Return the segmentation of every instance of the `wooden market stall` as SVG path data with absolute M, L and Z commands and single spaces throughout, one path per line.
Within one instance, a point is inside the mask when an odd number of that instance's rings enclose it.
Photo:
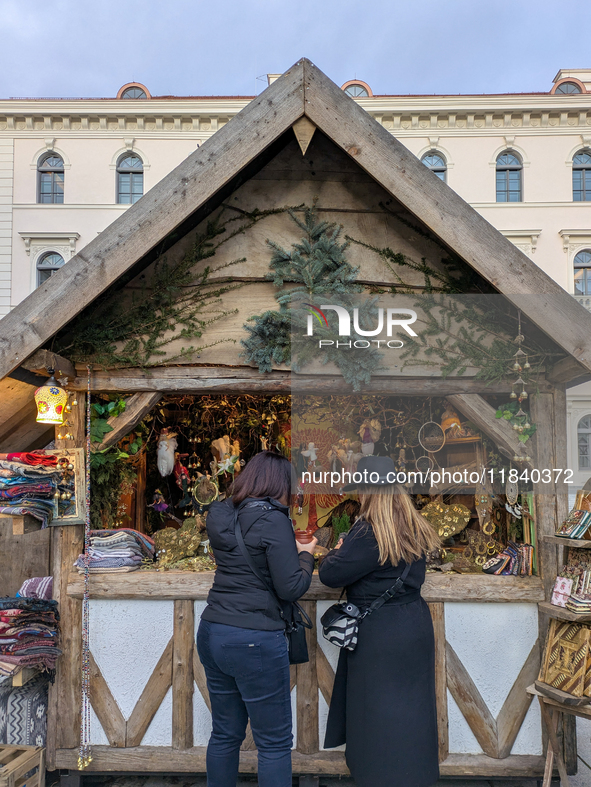
M 269 240 L 287 247 L 302 235 L 284 206 L 314 206 L 321 217 L 343 225 L 352 241 L 347 251 L 352 265 L 359 266 L 358 281 L 366 287 L 424 289 L 424 277 L 418 268 L 370 251 L 385 248 L 444 273 L 451 256 L 480 292 L 499 293 L 560 350 L 561 359 L 537 377 L 530 416 L 537 425 L 529 467 L 566 468 L 565 387 L 591 377 L 591 315 L 422 164 L 385 129 L 308 61 L 302 59 L 0 322 L 1 451 L 27 450 L 48 444 L 48 428 L 35 423 L 32 394 L 57 355 L 58 376 L 79 401 L 70 418 L 69 437 L 56 440 L 57 449 L 85 446 L 85 391 L 131 396 L 103 447 L 128 434 L 165 396 L 290 393 L 292 374 L 279 364 L 263 375 L 240 355 L 248 317 L 275 308 L 275 286 L 269 279 Z M 556 544 L 545 538 L 567 514 L 566 487 L 552 482 L 551 491 L 534 488 L 538 572 L 528 577 L 429 573 L 423 593 L 431 608 L 437 639 L 437 683 L 441 771 L 443 775 L 534 776 L 543 774 L 541 722 L 525 690 L 537 676 L 546 617 L 538 614 L 538 603 L 548 599 L 559 566 Z M 204 771 L 209 720 L 205 679 L 194 645 L 195 626 L 212 580 L 211 573 L 143 572 L 90 577 L 93 758 L 88 770 L 125 772 Z M 132 347 L 127 355 L 139 363 L 109 364 L 109 349 L 101 363 L 78 341 L 90 325 L 99 325 L 116 299 L 138 297 L 158 279 L 164 264 L 174 267 L 189 257 L 197 276 L 185 292 L 198 294 L 199 276 L 207 265 L 221 305 L 204 304 L 219 316 L 208 324 L 201 340 L 170 332 L 157 365 Z M 47 754 L 49 767 L 76 770 L 80 732 L 82 578 L 72 567 L 83 546 L 83 526 L 52 526 L 47 550 L 61 612 L 64 646 L 50 700 Z M 508 394 L 507 382 L 487 383 L 473 374 L 443 377 L 440 372 L 418 374 L 411 368 L 375 373 L 363 394 L 444 397 L 505 455 L 520 453 L 518 437 L 486 398 Z M 323 728 L 333 680 L 337 652 L 313 631 L 310 638 L 310 663 L 292 669 L 295 727 L 294 773 L 346 774 L 344 752 L 322 750 Z M 317 393 L 351 389 L 323 367 L 298 378 L 298 391 Z M 304 602 L 314 621 L 338 594 L 322 586 L 316 576 Z M 216 217 L 227 232 L 214 257 L 190 257 L 203 239 L 216 241 L 207 225 Z M 577 761 L 574 728 L 565 726 L 565 756 L 571 770 Z M 241 769 L 251 773 L 257 765 L 250 734 L 243 747 Z M 26 533 L 13 549 L 26 550 Z

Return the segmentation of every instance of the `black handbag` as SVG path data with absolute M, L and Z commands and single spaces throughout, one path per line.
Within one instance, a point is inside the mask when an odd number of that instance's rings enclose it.
M 239 522 L 237 508 L 234 512 L 235 535 L 239 548 L 250 569 L 265 586 L 277 603 L 281 617 L 285 623 L 285 633 L 288 644 L 289 664 L 301 664 L 309 661 L 309 657 L 305 630 L 312 628 L 313 624 L 306 612 L 297 602 L 286 602 L 280 600 L 273 587 L 260 571 L 254 562 L 245 544 Z
M 379 608 L 394 596 L 398 595 L 411 568 L 412 564 L 408 563 L 403 572 L 393 585 L 379 597 L 363 612 L 355 605 L 349 602 L 339 602 L 330 606 L 320 619 L 323 629 L 323 636 L 330 642 L 338 647 L 353 651 L 357 645 L 360 622 L 370 614 Z

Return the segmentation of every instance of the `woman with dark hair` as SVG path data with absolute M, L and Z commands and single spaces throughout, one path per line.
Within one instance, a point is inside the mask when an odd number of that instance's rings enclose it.
M 346 761 L 358 787 L 429 787 L 439 779 L 437 722 L 435 695 L 435 660 L 433 628 L 429 608 L 419 593 L 426 572 L 426 554 L 439 546 L 439 538 L 432 526 L 417 512 L 405 490 L 388 479 L 396 478 L 396 468 L 390 457 L 371 457 L 360 458 L 357 471 L 373 482 L 364 486 L 349 484 L 344 490 L 356 488 L 360 503 L 359 516 L 344 541 L 324 558 L 319 569 L 320 580 L 329 587 L 345 587 L 348 601 L 364 611 L 401 579 L 402 587 L 360 622 L 357 646 L 352 652 L 341 648 L 328 718 L 325 747 L 330 748 L 346 743 Z
M 288 648 L 285 634 L 286 620 L 291 620 L 290 605 L 309 589 L 314 563 L 313 552 L 316 540 L 304 545 L 296 542 L 289 514 L 289 505 L 292 483 L 292 466 L 284 456 L 265 450 L 253 457 L 234 482 L 230 499 L 212 504 L 207 517 L 207 531 L 217 564 L 215 577 L 199 627 L 197 641 L 199 656 L 205 670 L 212 709 L 213 727 L 207 750 L 207 787 L 236 787 L 240 746 L 244 739 L 249 718 L 258 753 L 258 782 L 261 787 L 291 787 L 292 726 Z M 265 582 L 257 577 L 244 557 L 236 536 L 236 516 L 246 550 Z

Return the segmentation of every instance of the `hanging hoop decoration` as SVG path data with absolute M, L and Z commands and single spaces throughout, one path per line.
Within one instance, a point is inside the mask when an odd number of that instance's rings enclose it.
M 219 494 L 219 488 L 213 481 L 205 476 L 198 478 L 198 479 L 193 488 L 193 495 L 197 503 L 201 506 L 208 506 L 218 498 Z
M 432 458 L 426 455 L 422 455 L 415 461 L 415 465 L 417 470 L 422 473 L 427 473 L 431 471 L 434 466 L 434 462 Z
M 442 449 L 445 444 L 445 433 L 439 424 L 433 421 L 428 421 L 421 426 L 418 435 L 419 442 L 423 449 L 429 453 L 436 453 Z
M 514 505 L 517 503 L 519 492 L 518 485 L 517 481 L 510 481 L 508 477 L 505 486 L 505 494 L 507 501 L 510 505 Z
M 412 418 L 403 426 L 400 434 L 407 447 L 414 448 L 419 445 L 419 433 L 421 426 L 419 419 Z

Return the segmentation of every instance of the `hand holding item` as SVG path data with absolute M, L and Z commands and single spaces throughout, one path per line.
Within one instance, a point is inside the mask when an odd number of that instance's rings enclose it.
M 316 546 L 318 542 L 316 538 L 312 536 L 311 540 L 304 543 L 296 539 L 296 545 L 298 553 L 303 552 L 308 552 L 309 554 L 313 554 Z

